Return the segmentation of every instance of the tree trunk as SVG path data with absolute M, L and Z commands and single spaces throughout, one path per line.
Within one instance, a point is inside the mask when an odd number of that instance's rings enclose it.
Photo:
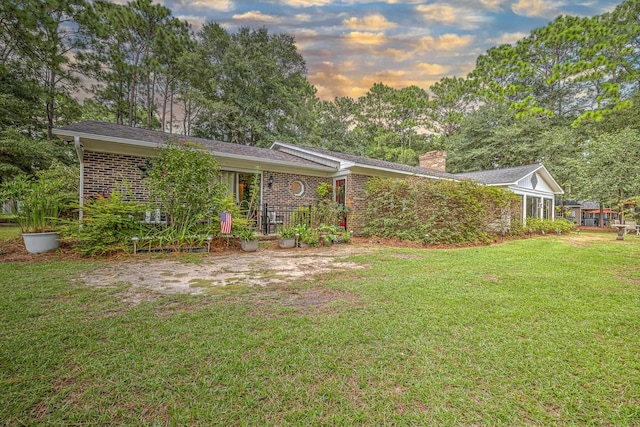
M 604 227 L 604 211 L 603 213 L 604 207 L 601 201 L 600 203 L 599 220 L 599 226 L 600 228 Z
M 171 99 L 170 101 L 169 128 L 169 133 L 173 134 L 173 117 L 174 97 L 174 90 L 172 86 L 170 95 Z
M 48 139 L 53 139 L 54 136 L 52 131 L 54 127 L 55 103 L 55 96 L 54 91 L 56 74 L 50 71 L 49 87 L 48 87 L 46 104 L 47 126 L 47 135 Z
M 163 96 L 162 109 L 161 121 L 162 131 L 165 131 L 166 127 L 166 119 L 167 105 L 169 94 L 169 86 L 167 81 L 167 85 L 166 84 L 165 88 Z

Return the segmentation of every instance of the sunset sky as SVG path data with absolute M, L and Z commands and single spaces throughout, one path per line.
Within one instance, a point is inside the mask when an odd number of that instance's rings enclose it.
M 446 2 L 386 0 L 379 1 L 351 0 L 278 0 L 262 1 L 240 0 L 160 0 L 177 17 L 190 21 L 196 31 L 206 21 L 216 21 L 232 32 L 243 26 L 254 28 L 265 27 L 271 32 L 284 32 L 294 35 L 299 49 L 307 63 L 308 79 L 318 90 L 318 95 L 324 99 L 332 99 L 337 96 L 361 97 L 375 82 L 382 82 L 395 88 L 416 85 L 426 89 L 444 76 L 464 76 L 474 68 L 476 58 L 490 47 L 514 42 L 528 34 L 532 29 L 543 26 L 560 14 L 591 16 L 612 10 L 621 0 L 450 0 Z

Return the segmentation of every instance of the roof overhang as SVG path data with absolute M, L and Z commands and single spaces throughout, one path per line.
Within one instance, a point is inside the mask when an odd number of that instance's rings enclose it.
M 339 170 L 348 169 L 354 165 L 354 162 L 349 162 L 333 156 L 322 154 L 293 145 L 277 141 L 271 145 L 271 149 L 299 157 Z
M 364 175 L 389 177 L 408 176 L 415 176 L 438 180 L 455 180 L 453 179 L 426 174 L 418 174 L 411 172 L 359 163 L 345 160 L 334 156 L 320 153 L 287 143 L 277 141 L 272 144 L 271 149 L 283 152 L 322 164 L 337 168 L 337 173 L 349 171 L 352 173 L 356 173 Z
M 156 157 L 159 149 L 163 144 L 153 142 L 86 133 L 62 129 L 54 129 L 53 133 L 63 140 L 73 141 L 75 137 L 80 138 L 81 144 L 85 151 L 148 157 Z M 207 149 L 203 149 L 214 155 L 221 168 L 251 168 L 266 169 L 276 172 L 287 172 L 291 173 L 300 172 L 308 173 L 313 171 L 313 175 L 324 176 L 329 176 L 335 173 L 337 169 L 322 164 L 316 165 L 303 165 L 293 162 L 228 153 Z
M 548 171 L 544 165 L 539 165 L 539 167 L 532 171 L 524 175 L 519 178 L 514 182 L 509 182 L 486 184 L 488 186 L 498 186 L 514 188 L 518 186 L 518 182 L 530 175 L 536 173 L 540 173 L 551 189 L 553 194 L 557 195 L 564 194 L 564 191 Z

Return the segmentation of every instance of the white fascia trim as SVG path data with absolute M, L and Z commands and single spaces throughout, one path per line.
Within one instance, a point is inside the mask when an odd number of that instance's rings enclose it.
M 434 175 L 419 174 L 417 173 L 404 171 L 400 170 L 374 166 L 363 164 L 355 164 L 353 165 L 365 169 L 369 169 L 406 175 L 432 179 L 436 180 L 455 181 L 457 182 L 458 180 L 450 178 L 439 177 Z
M 517 188 L 522 188 L 517 186 L 518 182 L 526 177 L 543 169 L 545 173 L 545 177 L 550 181 L 550 188 L 555 186 L 557 190 L 552 192 L 555 194 L 564 194 L 563 190 L 557 183 L 543 165 L 540 165 L 540 167 L 526 175 L 514 182 L 497 183 L 489 184 L 483 184 L 489 186 L 494 186 L 509 187 L 509 189 L 514 190 L 510 187 L 514 186 Z M 529 190 L 534 192 L 537 190 Z
M 335 172 L 335 168 L 320 166 L 315 166 L 305 165 L 283 161 L 255 157 L 243 155 L 224 153 L 206 149 L 202 151 L 211 152 L 215 157 L 250 161 L 259 162 L 265 164 L 285 166 L 305 169 L 326 172 Z M 71 131 L 54 129 L 53 133 L 60 136 L 76 137 L 116 143 L 149 148 L 159 148 L 161 144 L 144 141 L 100 135 Z
M 554 194 L 565 194 L 565 193 L 561 186 L 557 183 L 553 177 L 543 164 L 542 166 L 541 164 L 541 168 L 537 169 L 536 172 L 541 169 L 543 169 L 546 176 L 550 182 L 552 187 L 555 186 L 557 190 L 558 191 L 554 191 Z
M 336 157 L 318 153 L 314 151 L 304 149 L 294 145 L 276 141 L 272 144 L 271 149 L 277 149 L 278 146 L 307 154 L 313 156 L 321 157 L 336 162 L 340 164 L 340 168 L 337 174 L 345 173 L 349 169 L 353 167 L 358 167 L 364 169 L 369 169 L 406 175 L 416 176 L 439 180 L 459 181 L 455 179 L 433 176 L 435 175 L 418 174 L 401 170 L 375 166 L 352 162 Z
M 314 157 L 318 157 L 334 162 L 338 164 L 340 169 L 345 169 L 353 166 L 355 164 L 340 158 L 319 153 L 311 150 L 307 150 L 298 146 L 277 141 L 272 144 L 270 149 L 278 151 L 278 147 L 280 147 L 306 154 Z M 291 154 L 290 151 L 286 153 Z
M 524 189 L 521 187 L 516 187 L 510 186 L 506 188 L 511 191 L 515 194 L 533 196 L 547 198 L 553 198 L 558 193 L 552 193 L 529 189 Z
M 53 129 L 52 133 L 56 135 L 61 136 L 76 137 L 101 141 L 118 143 L 126 145 L 131 145 L 152 148 L 158 148 L 160 144 L 145 141 L 133 140 L 125 138 L 112 137 L 103 135 L 80 132 L 58 129 Z

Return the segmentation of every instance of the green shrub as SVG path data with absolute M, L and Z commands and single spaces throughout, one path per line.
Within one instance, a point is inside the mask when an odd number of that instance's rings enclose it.
M 99 197 L 93 200 L 87 200 L 83 208 L 83 219 L 80 223 L 76 221 L 68 222 L 62 231 L 63 239 L 71 243 L 73 247 L 83 254 L 91 256 L 100 255 L 106 255 L 118 252 L 128 251 L 132 244 L 131 238 L 135 236 L 148 240 L 158 235 L 158 230 L 153 225 L 142 222 L 147 206 L 134 200 L 127 190 L 117 185 L 108 197 Z
M 244 227 L 236 234 L 235 234 L 240 240 L 245 241 L 254 241 L 258 239 L 255 229 L 251 227 Z
M 535 218 L 527 218 L 527 222 L 525 228 L 532 231 L 536 233 L 545 233 L 547 234 L 560 232 L 563 233 L 567 233 L 576 230 L 576 225 L 572 222 L 565 219 L 559 218 L 555 220 L 551 220 Z
M 452 244 L 484 242 L 490 241 L 491 233 L 498 231 L 508 223 L 504 219 L 518 217 L 520 198 L 511 192 L 500 188 L 483 186 L 470 181 L 457 182 L 449 181 L 437 181 L 414 178 L 399 180 L 376 178 L 368 181 L 366 188 L 366 205 L 360 219 L 364 225 L 363 229 L 365 234 L 383 237 L 396 238 L 422 242 L 427 235 L 430 243 Z
M 221 201 L 229 191 L 219 180 L 219 169 L 215 158 L 209 153 L 201 149 L 195 144 L 191 143 L 171 144 L 160 149 L 159 156 L 153 165 L 149 175 L 145 181 L 152 197 L 158 201 L 167 215 L 168 224 L 178 236 L 193 235 L 199 224 L 211 221 L 220 209 Z
M 55 160 L 49 169 L 38 171 L 33 178 L 23 174 L 15 176 L 12 180 L 4 182 L 0 187 L 0 203 L 10 201 L 13 208 L 13 213 L 23 233 L 53 231 L 58 228 L 59 221 L 65 214 L 69 214 L 70 208 L 73 202 L 78 196 L 78 169 L 61 164 Z
M 286 226 L 280 225 L 277 229 L 277 235 L 279 239 L 281 239 L 294 238 L 296 234 L 296 227 L 294 226 Z

